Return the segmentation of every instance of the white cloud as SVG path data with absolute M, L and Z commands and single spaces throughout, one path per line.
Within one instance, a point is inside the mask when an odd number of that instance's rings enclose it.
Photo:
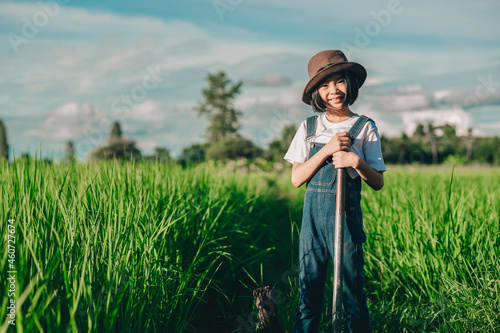
M 389 95 L 384 95 L 378 98 L 378 103 L 381 108 L 385 110 L 392 111 L 398 111 L 412 109 L 418 109 L 425 108 L 429 106 L 431 102 L 430 95 L 427 93 L 423 92 L 421 93 L 415 93 L 394 95 L 388 94 Z
M 273 105 L 276 103 L 277 97 L 273 96 L 260 96 L 256 97 L 244 96 L 236 99 L 234 103 L 235 108 L 238 109 L 245 110 L 255 105 Z
M 297 89 L 288 89 L 282 91 L 277 98 L 277 105 L 281 107 L 291 108 L 299 106 L 303 106 L 304 104 L 302 101 L 302 91 Z
M 114 36 L 137 36 L 146 34 L 162 36 L 172 44 L 184 41 L 185 36 L 198 37 L 203 35 L 203 31 L 186 21 L 172 21 L 168 23 L 160 19 L 149 16 L 131 15 L 121 15 L 110 12 L 67 6 L 58 6 L 58 10 L 54 11 L 55 15 L 49 15 L 46 24 L 37 26 L 40 34 L 44 31 L 55 32 L 64 32 L 68 35 L 76 36 L 77 40 L 87 38 L 90 36 L 99 36 L 103 35 Z M 21 35 L 24 22 L 21 18 L 25 17 L 32 22 L 34 13 L 46 13 L 39 3 L 34 3 L 2 2 L 0 5 L 0 16 L 8 21 L 11 32 Z
M 276 73 L 271 73 L 264 76 L 258 78 L 252 79 L 247 80 L 248 83 L 253 85 L 260 86 L 277 87 L 290 85 L 292 81 L 291 80 L 290 78 L 282 74 Z
M 494 129 L 498 130 L 500 127 L 500 121 L 498 121 L 496 122 L 484 123 L 479 125 L 480 128 L 489 129 Z
M 351 108 L 353 112 L 354 112 L 360 115 L 364 115 L 372 119 L 375 123 L 377 127 L 379 134 L 389 136 L 391 137 L 400 136 L 402 131 L 403 131 L 403 127 L 401 123 L 395 123 L 393 114 L 388 115 L 385 112 L 373 109 L 373 105 L 368 103 L 356 102 Z
M 80 105 L 75 102 L 70 102 L 59 106 L 50 112 L 49 116 L 47 119 L 48 122 L 58 117 L 73 117 L 90 116 L 96 113 L 93 109 L 92 105 L 89 103 L 84 103 Z
M 363 86 L 376 86 L 384 82 L 384 79 L 380 77 L 367 77 L 366 81 L 364 82 Z
M 500 91 L 495 89 L 496 90 L 487 90 L 483 88 L 482 90 L 470 91 L 469 92 L 457 91 L 448 90 L 438 91 L 433 94 L 437 102 L 443 104 L 454 105 L 465 108 L 475 108 L 483 106 L 494 105 L 500 105 Z
M 454 92 L 450 90 L 441 90 L 433 93 L 434 98 L 439 101 L 444 99 L 449 96 L 453 95 Z
M 167 115 L 161 112 L 161 105 L 157 102 L 149 99 L 134 106 L 130 111 L 128 118 L 136 120 L 143 122 L 162 122 Z
M 98 126 L 99 121 L 103 116 L 100 112 L 89 103 L 85 103 L 79 104 L 75 102 L 70 102 L 65 104 L 61 105 L 50 111 L 45 120 L 43 127 L 37 132 L 31 132 L 32 136 L 36 134 L 45 139 L 50 139 L 65 140 L 78 138 L 84 135 L 89 130 Z
M 424 91 L 423 87 L 419 84 L 412 84 L 414 85 L 401 86 L 397 87 L 397 91 L 401 93 L 413 94 L 420 93 L 424 92 Z

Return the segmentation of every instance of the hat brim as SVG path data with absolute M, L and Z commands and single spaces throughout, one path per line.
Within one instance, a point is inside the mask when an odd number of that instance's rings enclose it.
M 357 63 L 353 62 L 341 62 L 339 63 L 335 63 L 325 67 L 314 76 L 309 81 L 304 89 L 302 98 L 303 102 L 309 105 L 311 104 L 311 96 L 313 91 L 316 87 L 319 84 L 326 78 L 331 75 L 335 73 L 346 72 L 353 74 L 356 78 L 358 82 L 359 87 L 361 87 L 365 81 L 367 76 L 366 69 L 361 65 Z

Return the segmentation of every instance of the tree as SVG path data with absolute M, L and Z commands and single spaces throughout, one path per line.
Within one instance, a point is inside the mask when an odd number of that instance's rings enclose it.
M 109 139 L 115 138 L 119 138 L 118 139 L 122 137 L 122 133 L 120 125 L 118 121 L 114 121 L 112 125 L 112 130 L 111 128 Z
M 297 130 L 295 124 L 291 124 L 284 127 L 282 131 L 281 138 L 273 141 L 269 144 L 269 147 L 265 154 L 266 159 L 271 161 L 275 161 L 284 162 L 283 158 L 287 151 L 293 139 Z
M 183 148 L 180 156 L 178 160 L 178 161 L 183 167 L 191 163 L 196 163 L 201 162 L 205 160 L 206 152 L 206 150 L 208 146 L 207 144 L 192 144 L 191 146 Z
M 136 160 L 141 158 L 141 154 L 140 150 L 136 146 L 134 140 L 123 137 L 121 131 L 120 124 L 116 121 L 112 124 L 112 128 L 106 144 L 106 145 L 97 148 L 89 154 L 89 161 L 98 161 L 104 159 L 118 159 L 126 161 L 130 160 L 132 158 Z
M 438 161 L 438 137 L 435 132 L 435 127 L 430 123 L 428 124 L 427 139 L 428 143 L 431 145 L 432 155 L 432 163 L 437 165 Z
M 242 82 L 233 83 L 222 70 L 217 73 L 207 75 L 208 87 L 202 90 L 203 99 L 195 109 L 199 115 L 207 115 L 210 122 L 207 132 L 207 147 L 205 150 L 207 159 L 224 160 L 244 158 L 253 159 L 262 154 L 262 149 L 254 144 L 251 140 L 241 137 L 238 133 L 239 126 L 238 118 L 243 113 L 234 108 L 233 102 L 236 97 L 241 91 Z
M 145 155 L 142 157 L 142 161 L 156 163 L 154 162 L 166 163 L 170 162 L 171 158 L 170 155 L 170 151 L 165 147 L 160 147 L 158 146 L 154 148 L 154 151 L 152 155 Z
M 252 160 L 262 155 L 262 149 L 254 144 L 252 141 L 241 137 L 237 137 L 233 138 L 225 138 L 217 142 L 210 145 L 206 151 L 206 155 L 208 159 L 220 160 L 222 161 L 233 160 L 242 158 L 246 158 Z
M 66 152 L 65 160 L 68 162 L 74 161 L 75 157 L 74 158 L 75 152 L 74 145 L 72 141 L 70 140 L 68 140 L 66 144 L 66 148 L 65 152 Z
M 467 161 L 467 156 L 466 146 L 462 144 L 463 139 L 456 135 L 456 130 L 455 126 L 449 125 L 444 125 L 440 127 L 442 130 L 442 134 L 440 138 L 439 144 L 440 162 L 445 161 L 452 161 L 456 164 L 460 161 Z
M 2 120 L 0 120 L 0 160 L 4 159 L 2 160 L 8 161 L 9 159 L 9 149 L 7 139 L 6 129 L 4 125 Z
M 29 151 L 25 151 L 27 152 L 21 152 L 19 159 L 19 161 L 21 161 L 25 163 L 29 163 L 30 161 L 30 155 Z
M 480 137 L 476 139 L 477 141 L 477 148 L 473 152 L 473 160 L 478 162 L 491 164 L 498 165 L 500 164 L 500 137 Z
M 381 135 L 381 143 L 384 160 L 387 164 L 405 164 L 424 163 L 428 163 L 431 161 L 432 155 L 429 147 L 424 136 L 416 135 L 409 137 L 403 132 L 400 137 L 390 138 L 384 135 Z
M 418 123 L 415 131 L 413 135 L 414 136 L 420 137 L 424 137 L 425 136 L 425 132 L 424 125 L 420 123 Z
M 475 139 L 472 133 L 473 131 L 473 129 L 472 128 L 468 128 L 468 134 L 467 136 L 463 138 L 463 143 L 466 148 L 466 157 L 467 161 L 471 161 L 472 157 L 472 152 L 474 147 L 475 141 Z
M 163 147 L 155 147 L 153 157 L 158 159 L 158 161 L 164 162 L 168 162 L 170 159 L 170 152 L 167 148 Z
M 207 130 L 208 143 L 214 143 L 228 137 L 238 137 L 237 132 L 240 126 L 237 118 L 241 115 L 241 111 L 235 109 L 233 103 L 236 96 L 240 93 L 242 82 L 233 83 L 222 70 L 215 74 L 207 74 L 207 80 L 210 86 L 202 91 L 203 99 L 195 109 L 199 115 L 207 115 L 210 124 Z

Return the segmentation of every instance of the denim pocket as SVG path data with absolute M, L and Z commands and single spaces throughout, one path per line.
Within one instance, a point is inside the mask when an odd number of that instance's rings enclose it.
M 336 178 L 336 169 L 331 162 L 331 156 L 323 163 L 310 180 L 310 184 L 315 185 L 322 186 L 331 185 L 335 182 Z

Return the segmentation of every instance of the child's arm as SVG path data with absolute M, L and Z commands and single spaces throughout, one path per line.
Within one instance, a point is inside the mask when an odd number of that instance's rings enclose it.
M 299 187 L 307 181 L 316 171 L 328 156 L 329 156 L 336 152 L 349 149 L 350 145 L 350 135 L 346 132 L 335 134 L 330 141 L 308 160 L 303 163 L 295 162 L 293 164 L 291 181 L 295 187 Z
M 332 157 L 333 163 L 336 168 L 345 168 L 350 167 L 354 168 L 370 187 L 377 191 L 381 189 L 384 185 L 383 172 L 376 170 L 369 165 L 360 157 L 352 152 L 348 152 L 340 151 L 333 154 Z

